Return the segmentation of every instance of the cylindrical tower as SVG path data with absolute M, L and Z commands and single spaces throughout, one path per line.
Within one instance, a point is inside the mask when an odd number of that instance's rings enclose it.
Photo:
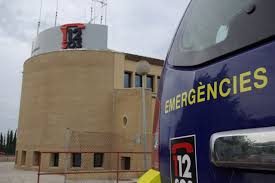
M 40 33 L 33 45 L 32 57 L 25 62 L 24 66 L 20 112 L 18 129 L 17 154 L 16 168 L 33 169 L 38 165 L 39 151 L 54 151 L 79 150 L 75 144 L 65 135 L 70 135 L 67 129 L 72 129 L 75 131 L 82 131 L 97 132 L 91 140 L 94 148 L 98 151 L 110 151 L 110 138 L 106 136 L 110 135 L 112 117 L 109 113 L 112 111 L 112 94 L 114 86 L 114 61 L 115 53 L 107 50 L 107 27 L 102 25 L 80 24 L 68 24 L 63 26 L 52 28 Z
M 30 58 L 24 65 L 23 82 L 18 133 L 17 152 L 19 152 L 18 157 L 19 164 L 28 167 L 32 167 L 35 163 L 35 152 L 40 151 L 64 151 L 65 145 L 65 136 L 66 128 L 82 131 L 101 132 L 103 136 L 109 132 L 112 120 L 109 114 L 112 109 L 113 73 L 113 53 L 106 51 L 66 51 L 62 52 L 53 52 L 44 54 Z M 102 144 L 106 145 L 109 143 L 100 141 L 108 141 L 108 138 L 97 138 L 94 144 Z M 95 150 L 108 150 L 107 147 L 99 148 Z
M 41 169 L 45 171 L 53 171 L 62 172 L 68 168 L 68 170 L 93 170 L 99 168 L 110 170 L 116 169 L 118 160 L 121 169 L 126 170 L 130 168 L 140 170 L 143 166 L 142 156 L 119 153 L 119 157 L 109 152 L 144 152 L 143 144 L 148 144 L 146 150 L 150 151 L 152 144 L 152 122 L 156 92 L 163 62 L 160 60 L 131 54 L 115 52 L 107 49 L 107 27 L 103 25 L 85 24 L 67 24 L 62 26 L 52 28 L 40 33 L 33 44 L 32 55 L 24 64 L 23 79 L 16 152 L 16 168 L 31 170 L 38 168 L 40 156 L 41 158 Z M 143 77 L 136 72 L 136 65 L 141 60 L 147 60 L 152 69 Z M 142 123 L 143 116 L 146 116 L 147 123 Z M 146 111 L 142 111 L 142 104 L 146 106 Z M 141 87 L 146 87 L 146 92 L 142 92 Z M 41 156 L 40 152 L 47 152 Z M 144 100 L 142 103 L 142 95 Z

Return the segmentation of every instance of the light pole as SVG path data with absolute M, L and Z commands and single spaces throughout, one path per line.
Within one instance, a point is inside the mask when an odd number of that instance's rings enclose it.
M 142 76 L 142 112 L 143 128 L 143 132 L 144 138 L 143 136 L 144 150 L 144 170 L 147 170 L 147 140 L 146 136 L 147 130 L 147 123 L 146 106 L 146 96 L 145 92 L 146 88 L 146 77 L 149 72 L 150 72 L 151 68 L 150 64 L 146 61 L 142 60 L 143 61 L 138 62 L 136 68 L 136 72 L 140 75 Z

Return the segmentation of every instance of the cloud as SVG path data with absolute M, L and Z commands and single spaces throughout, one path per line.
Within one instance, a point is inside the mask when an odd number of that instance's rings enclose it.
M 124 0 L 109 0 L 108 13 L 107 21 L 109 26 L 109 48 L 117 51 L 126 52 L 164 59 L 176 28 L 189 0 L 174 0 L 173 2 L 165 0 L 138 0 L 134 1 Z M 17 124 L 21 90 L 21 81 L 24 61 L 30 56 L 32 39 L 36 36 L 37 25 L 40 7 L 40 0 L 0 0 L 0 53 L 1 59 L 0 72 L 2 75 L 0 79 L 1 90 L 0 95 L 0 131 L 4 131 L 16 128 Z M 73 0 L 59 0 L 58 25 L 73 22 L 88 22 L 90 18 L 90 8 L 91 0 L 83 0 L 79 1 Z M 43 6 L 41 20 L 41 31 L 54 25 L 56 5 L 56 0 L 43 0 Z M 95 13 L 100 14 L 99 9 Z
M 2 33 L 0 37 L 12 37 L 20 41 L 26 42 L 29 41 L 30 35 L 31 30 L 33 30 L 34 26 L 31 21 L 32 19 L 22 8 L 15 5 L 14 1 L 5 1 L 1 3 L 0 4 L 0 8 L 1 12 L 0 21 L 1 25 L 0 29 Z
M 173 1 L 173 3 L 167 1 L 161 0 L 153 0 L 149 1 L 143 0 L 135 1 L 118 0 L 109 2 L 111 7 L 109 14 L 108 20 L 110 27 L 110 47 L 120 50 L 124 50 L 128 52 L 132 52 L 143 55 L 161 58 L 165 58 L 169 46 L 173 36 L 176 28 L 183 13 L 187 5 L 187 1 Z M 122 4 L 124 6 L 118 6 Z
M 0 37 L 1 49 L 0 47 L 1 53 L 1 57 L 0 74 L 1 72 L 0 83 L 1 87 L 0 92 L 0 131 L 6 131 L 9 129 L 15 129 L 17 126 L 19 108 L 21 85 L 21 81 L 23 68 L 22 66 L 24 61 L 29 55 L 29 45 L 23 42 L 19 41 L 15 38 L 9 37 Z

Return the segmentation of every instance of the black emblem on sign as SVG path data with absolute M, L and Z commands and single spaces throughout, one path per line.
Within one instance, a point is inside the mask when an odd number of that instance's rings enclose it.
M 75 48 L 82 48 L 82 29 L 78 28 L 68 28 L 68 48 L 74 49 Z
M 171 154 L 170 161 L 171 165 L 170 170 L 171 168 L 171 174 L 172 182 L 175 183 L 198 183 L 197 176 L 196 155 L 196 147 L 195 136 L 185 136 L 187 137 L 182 137 L 171 139 Z
M 82 48 L 82 30 L 85 29 L 85 25 L 83 24 L 79 24 L 79 23 L 77 24 L 66 24 L 61 26 L 61 28 L 60 28 L 63 35 L 62 42 L 62 48 L 65 49 L 69 49 L 67 48 L 73 49 L 78 48 Z

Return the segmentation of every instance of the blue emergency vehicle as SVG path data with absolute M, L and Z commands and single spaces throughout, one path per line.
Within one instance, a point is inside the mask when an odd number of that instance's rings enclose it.
M 182 19 L 175 36 L 166 59 L 162 75 L 156 104 L 154 124 L 154 142 L 153 163 L 154 169 L 160 172 L 161 183 L 275 183 L 275 177 L 275 38 L 275 0 L 192 0 L 189 5 Z

